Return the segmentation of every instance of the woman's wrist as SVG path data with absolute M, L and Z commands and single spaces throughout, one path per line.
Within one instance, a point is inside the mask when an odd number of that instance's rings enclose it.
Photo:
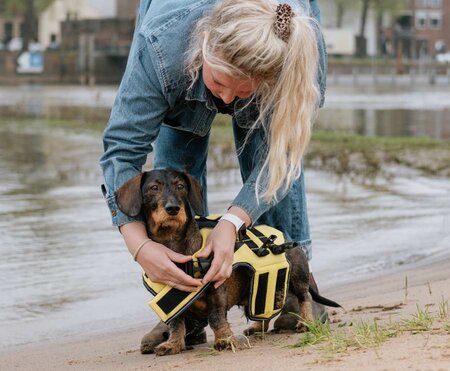
M 134 260 L 137 261 L 138 256 L 140 252 L 151 240 L 148 236 L 146 229 L 144 224 L 139 222 L 133 222 L 120 226 L 120 232 L 121 232 L 127 247 Z
M 246 227 L 250 226 L 252 223 L 251 217 L 248 215 L 246 211 L 241 208 L 237 206 L 232 206 L 228 209 L 228 213 L 235 215 L 243 221 L 244 221 Z

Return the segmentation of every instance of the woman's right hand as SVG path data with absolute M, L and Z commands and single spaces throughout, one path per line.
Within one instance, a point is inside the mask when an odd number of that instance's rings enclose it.
M 191 260 L 193 256 L 188 256 L 177 253 L 169 249 L 163 245 L 153 241 L 145 245 L 138 254 L 137 261 L 145 271 L 149 279 L 154 282 L 163 283 L 183 291 L 192 292 L 196 290 L 201 284 L 201 280 L 192 278 L 175 265 L 175 263 L 185 263 Z
M 138 253 L 137 260 L 151 281 L 166 284 L 183 291 L 192 292 L 196 290 L 201 284 L 201 280 L 192 278 L 175 265 L 175 263 L 185 263 L 191 260 L 193 256 L 188 256 L 177 253 L 169 249 L 163 245 L 154 241 L 145 244 Z M 120 231 L 131 254 L 133 256 L 142 242 L 148 239 L 147 233 L 143 223 L 133 222 L 121 226 Z

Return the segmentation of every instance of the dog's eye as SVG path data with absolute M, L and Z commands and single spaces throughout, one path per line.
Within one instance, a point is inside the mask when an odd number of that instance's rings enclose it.
M 182 190 L 186 187 L 182 184 L 177 184 L 176 187 L 177 190 Z
M 153 185 L 149 188 L 153 191 L 158 191 L 158 186 L 157 185 Z

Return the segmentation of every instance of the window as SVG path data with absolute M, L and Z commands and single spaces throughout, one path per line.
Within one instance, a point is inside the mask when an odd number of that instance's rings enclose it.
M 430 7 L 437 8 L 442 8 L 442 0 L 428 0 L 428 4 Z
M 415 3 L 416 7 L 420 7 L 422 8 L 427 6 L 427 0 L 415 0 Z
M 427 27 L 427 13 L 423 11 L 416 11 L 415 18 L 415 24 L 417 29 L 423 29 Z
M 442 25 L 442 12 L 430 12 L 429 15 L 429 27 L 432 29 L 441 29 Z
M 13 37 L 13 24 L 10 22 L 5 22 L 4 25 L 4 41 L 5 43 L 9 43 Z

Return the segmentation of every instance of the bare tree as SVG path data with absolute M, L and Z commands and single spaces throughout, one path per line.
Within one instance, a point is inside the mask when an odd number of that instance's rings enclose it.
M 381 31 L 381 23 L 383 14 L 388 13 L 392 14 L 396 14 L 401 11 L 408 7 L 410 0 L 362 0 L 361 16 L 360 31 L 357 37 L 357 45 L 356 56 L 363 57 L 367 55 L 366 40 L 365 30 L 366 28 L 368 13 L 370 9 L 374 9 L 377 19 L 378 37 L 380 37 Z

